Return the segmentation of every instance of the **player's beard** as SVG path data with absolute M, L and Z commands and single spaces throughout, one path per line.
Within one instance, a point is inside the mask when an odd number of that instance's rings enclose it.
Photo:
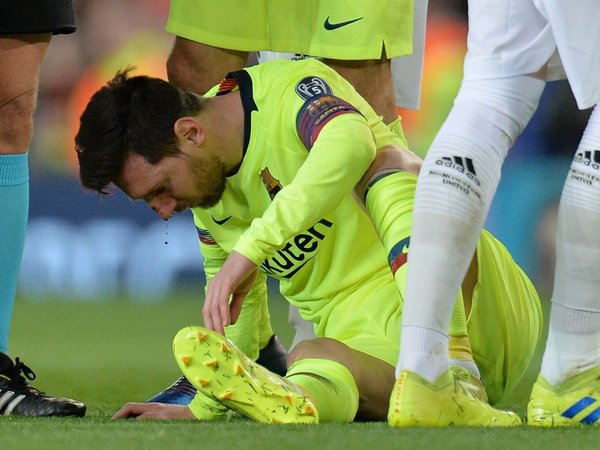
M 220 201 L 226 186 L 226 173 L 225 166 L 221 161 L 216 158 L 212 158 L 204 161 L 191 160 L 189 167 L 195 178 L 197 191 L 202 193 L 195 203 L 192 207 L 208 208 L 214 206 Z

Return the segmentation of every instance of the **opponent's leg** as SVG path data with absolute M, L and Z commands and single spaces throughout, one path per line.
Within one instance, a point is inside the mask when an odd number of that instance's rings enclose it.
M 486 215 L 500 177 L 500 169 L 509 147 L 525 126 L 533 113 L 544 85 L 542 81 L 527 77 L 503 80 L 495 84 L 484 82 L 464 82 L 449 116 L 436 138 L 424 162 L 416 189 L 410 265 L 408 271 L 400 356 L 398 369 L 406 368 L 421 373 L 428 372 L 430 381 L 448 369 L 449 361 L 439 349 L 447 348 L 447 331 L 454 299 L 469 266 Z M 527 89 L 528 96 L 520 94 Z M 429 355 L 442 355 L 436 359 Z
M 399 172 L 392 168 L 394 159 L 397 167 L 410 167 L 411 160 L 406 161 L 408 157 L 405 151 L 391 150 L 385 148 L 379 152 L 367 177 L 371 179 L 366 184 L 365 192 L 360 192 L 365 198 L 365 205 L 388 254 L 388 260 L 392 271 L 395 277 L 399 292 L 404 296 L 407 267 L 406 265 L 410 241 L 412 211 L 412 202 L 416 180 L 412 175 L 405 172 Z M 466 315 L 462 295 L 455 304 L 450 323 L 450 330 L 449 355 L 454 365 L 461 365 L 469 370 L 478 377 L 479 373 L 473 360 L 466 328 Z M 470 299 L 476 280 L 476 263 L 472 265 L 474 276 L 465 277 L 465 298 L 470 309 Z M 377 165 L 381 169 L 374 169 Z
M 383 117 L 384 123 L 389 124 L 395 123 L 398 119 L 391 68 L 391 60 L 386 58 L 385 52 L 379 60 L 346 60 L 324 59 L 323 62 L 330 66 L 351 83 L 354 87 L 367 101 L 376 112 Z
M 352 84 L 357 91 L 364 97 L 377 114 L 381 115 L 385 124 L 400 138 L 402 143 L 406 145 L 406 139 L 397 110 L 391 64 L 391 60 L 387 58 L 384 52 L 379 60 L 346 60 L 324 59 L 323 61 L 335 70 Z
M 29 202 L 29 192 L 28 147 L 32 138 L 33 118 L 36 102 L 40 68 L 51 38 L 51 34 L 28 34 L 24 35 L 6 35 L 0 36 L 0 120 L 0 205 L 2 209 L 0 216 L 0 415 L 46 416 L 85 415 L 85 405 L 72 400 L 49 396 L 30 386 L 26 378 L 33 381 L 35 374 L 17 358 L 14 363 L 7 354 L 9 332 L 25 237 Z
M 466 327 L 466 315 L 462 295 L 455 303 L 449 326 L 450 337 L 445 350 L 449 368 L 445 373 L 439 374 L 425 372 L 434 379 L 430 381 L 416 372 L 410 371 L 399 378 L 390 400 L 390 410 L 388 419 L 393 426 L 425 425 L 430 426 L 445 426 L 451 424 L 479 426 L 511 426 L 520 424 L 520 419 L 515 414 L 494 409 L 487 402 L 487 397 L 479 376 L 479 372 L 473 359 Z M 366 206 L 385 246 L 389 251 L 389 261 L 396 278 L 400 292 L 404 293 L 407 256 L 410 241 L 412 201 L 414 191 L 415 177 L 403 172 L 393 172 L 386 170 L 385 176 L 380 178 L 375 175 L 366 195 Z M 470 310 L 471 295 L 477 279 L 476 270 L 477 264 L 473 263 L 471 276 L 465 278 L 463 285 L 468 306 Z M 438 402 L 429 401 L 439 396 Z M 404 416 L 399 418 L 401 411 Z
M 600 240 L 597 233 L 600 228 L 600 110 L 596 107 L 591 116 L 570 168 L 561 199 L 558 216 L 556 269 L 548 339 L 539 377 L 533 388 L 528 408 L 528 420 L 531 425 L 544 426 L 567 426 L 583 424 L 600 425 L 600 278 L 596 272 L 600 264 Z
M 415 197 L 413 228 L 402 325 L 402 335 L 397 373 L 400 384 L 405 377 L 400 376 L 403 370 L 422 375 L 429 383 L 433 383 L 441 376 L 447 376 L 450 365 L 448 354 L 448 330 L 455 298 L 475 250 L 476 243 L 500 176 L 500 169 L 509 147 L 527 123 L 535 110 L 544 85 L 542 81 L 527 77 L 463 83 L 451 112 L 428 153 L 421 171 Z M 390 410 L 391 424 L 401 423 L 403 414 Z M 410 387 L 407 383 L 402 390 L 408 395 Z
M 0 217 L 0 291 L 0 352 L 7 352 L 9 329 L 25 237 L 29 202 L 29 176 L 27 151 L 32 137 L 33 123 L 33 114 L 35 109 L 39 79 L 39 70 L 50 41 L 50 34 L 46 35 L 26 35 L 0 36 L 0 56 L 2 60 L 0 67 L 0 77 L 3 81 L 0 90 L 0 203 L 2 210 Z
M 220 82 L 227 73 L 241 69 L 246 66 L 248 52 L 217 48 L 177 36 L 172 50 L 167 61 L 167 72 L 169 81 L 185 89 L 199 94 L 203 94 Z

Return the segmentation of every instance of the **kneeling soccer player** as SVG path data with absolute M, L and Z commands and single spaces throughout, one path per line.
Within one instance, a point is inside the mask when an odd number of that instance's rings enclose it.
M 114 417 L 215 419 L 230 409 L 264 423 L 304 423 L 385 420 L 394 381 L 402 311 L 403 280 L 407 265 L 413 200 L 418 164 L 408 151 L 398 150 L 402 143 L 345 80 L 317 60 L 299 61 L 275 61 L 229 74 L 217 88 L 203 98 L 157 79 L 120 73 L 93 97 L 83 115 L 77 141 L 81 180 L 86 187 L 103 193 L 112 182 L 133 199 L 143 199 L 165 220 L 175 212 L 191 208 L 199 232 L 209 286 L 203 310 L 205 328 L 193 327 L 182 330 L 174 340 L 174 354 L 185 376 L 199 391 L 191 405 L 127 404 Z M 483 231 L 471 268 L 456 302 L 450 353 L 455 366 L 434 383 L 413 379 L 424 395 L 411 401 L 426 404 L 429 390 L 442 392 L 447 402 L 447 415 L 432 425 L 462 425 L 507 426 L 520 424 L 518 416 L 490 407 L 517 384 L 529 363 L 541 331 L 540 304 L 533 286 L 500 243 Z M 301 342 L 290 352 L 286 377 L 277 376 L 253 362 L 263 340 L 271 335 L 265 294 L 267 274 L 279 280 L 281 292 L 315 328 L 316 339 Z M 406 156 L 407 163 L 393 164 L 394 170 L 384 169 L 387 152 Z M 415 408 L 414 423 L 420 423 L 420 412 Z M 477 404 L 464 415 L 465 405 Z

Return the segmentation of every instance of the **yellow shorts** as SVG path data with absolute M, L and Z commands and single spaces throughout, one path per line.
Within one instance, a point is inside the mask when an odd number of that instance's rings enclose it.
M 181 37 L 215 47 L 245 51 L 258 51 L 265 50 L 303 54 L 327 58 L 356 60 L 379 59 L 384 48 L 388 58 L 412 54 L 413 2 L 409 0 L 352 0 L 335 2 L 283 0 L 272 1 L 264 0 L 238 0 L 209 2 L 196 0 L 171 0 L 166 31 Z
M 383 360 L 395 366 L 399 352 L 400 328 L 402 313 L 402 299 L 390 271 L 379 274 L 349 292 L 342 292 L 328 304 L 329 311 L 324 311 L 315 327 L 315 335 L 333 338 L 342 342 L 352 348 Z
M 497 403 L 516 386 L 523 376 L 535 352 L 541 336 L 543 323 L 541 307 L 537 291 L 527 276 L 514 261 L 504 246 L 484 230 L 479 240 L 477 248 L 478 266 L 478 282 L 474 289 L 471 311 L 467 321 L 467 328 L 475 361 L 479 367 L 491 404 Z

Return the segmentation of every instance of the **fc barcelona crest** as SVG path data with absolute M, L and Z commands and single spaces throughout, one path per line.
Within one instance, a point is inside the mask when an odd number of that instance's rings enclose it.
M 272 176 L 268 168 L 265 168 L 259 172 L 264 185 L 271 199 L 274 199 L 275 195 L 282 189 L 281 183 L 277 179 Z

